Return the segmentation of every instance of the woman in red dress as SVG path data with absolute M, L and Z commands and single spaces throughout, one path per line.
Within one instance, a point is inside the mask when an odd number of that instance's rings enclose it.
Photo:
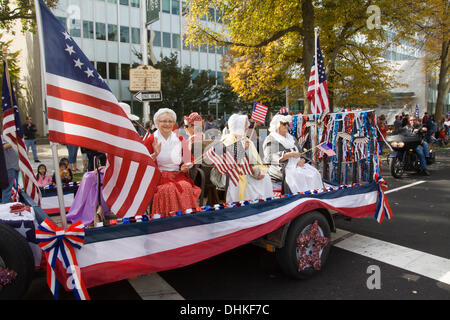
M 199 209 L 197 201 L 201 193 L 201 189 L 194 185 L 188 174 L 189 169 L 192 165 L 193 160 L 191 154 L 183 137 L 177 135 L 172 131 L 176 122 L 176 115 L 173 110 L 166 108 L 162 108 L 157 111 L 154 116 L 154 122 L 158 130 L 156 131 L 144 142 L 148 149 L 152 157 L 156 162 L 161 173 L 161 178 L 159 184 L 156 189 L 152 204 L 152 214 L 159 214 L 163 217 L 176 215 L 176 211 L 184 211 L 187 209 Z

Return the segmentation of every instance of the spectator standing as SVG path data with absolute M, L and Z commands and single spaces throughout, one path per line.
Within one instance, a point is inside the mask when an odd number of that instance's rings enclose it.
M 402 119 L 401 115 L 397 115 L 395 116 L 394 127 L 393 134 L 398 134 L 399 131 L 402 126 Z
M 12 202 L 12 193 L 11 191 L 15 181 L 17 181 L 19 172 L 19 160 L 18 156 L 16 152 L 12 147 L 2 136 L 2 144 L 4 151 L 4 155 L 6 164 L 8 179 L 8 186 L 4 189 L 2 189 L 2 203 L 4 204 Z
M 378 120 L 378 131 L 377 136 L 378 134 L 379 155 L 381 155 L 383 154 L 383 150 L 385 143 L 386 136 L 388 129 L 387 122 L 386 124 L 386 119 L 384 115 L 381 115 Z
M 217 127 L 217 125 L 215 121 L 214 120 L 214 115 L 210 114 L 210 116 L 209 114 L 206 123 L 205 121 L 204 130 L 205 132 L 210 129 L 218 128 Z
M 69 163 L 68 168 L 71 169 L 72 172 L 79 172 L 79 170 L 77 167 L 77 156 L 79 147 L 77 146 L 71 145 L 67 145 L 68 153 L 68 159 Z
M 27 116 L 25 125 L 24 123 L 23 126 L 23 130 L 24 140 L 26 148 L 27 153 L 27 155 L 30 147 L 31 147 L 33 155 L 34 161 L 36 163 L 40 163 L 37 153 L 35 136 L 37 131 L 36 125 L 32 123 L 32 118 L 29 116 Z
M 428 120 L 428 114 L 429 113 L 425 112 L 423 117 L 422 120 L 422 124 L 426 124 Z

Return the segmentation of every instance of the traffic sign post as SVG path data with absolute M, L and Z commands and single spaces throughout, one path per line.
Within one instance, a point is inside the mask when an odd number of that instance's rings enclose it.
M 156 92 L 150 91 L 140 91 L 133 96 L 134 99 L 140 102 L 158 102 L 162 101 L 162 92 L 160 91 Z

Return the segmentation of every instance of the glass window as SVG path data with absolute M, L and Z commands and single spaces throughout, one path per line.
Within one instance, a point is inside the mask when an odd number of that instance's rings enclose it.
M 180 49 L 180 35 L 178 34 L 172 34 L 172 47 L 175 49 Z
M 213 53 L 215 53 L 215 49 L 214 45 L 209 45 L 208 48 L 209 53 L 215 54 Z
M 61 24 L 64 28 L 65 30 L 67 27 L 67 19 L 64 17 L 56 17 L 57 19 Z
M 118 79 L 119 76 L 118 71 L 118 64 L 116 63 L 109 63 L 109 79 Z
M 200 51 L 206 53 L 207 53 L 207 45 L 206 44 L 202 44 L 200 47 Z
M 199 72 L 199 70 L 195 69 L 193 70 L 192 79 L 194 79 L 198 76 Z
M 111 41 L 118 41 L 117 26 L 117 25 L 108 24 L 108 40 Z
M 223 54 L 223 48 L 224 47 L 220 46 L 216 48 L 217 52 L 217 54 Z
M 131 7 L 135 7 L 139 8 L 140 6 L 140 0 L 131 0 L 130 3 Z
M 83 21 L 83 37 L 86 38 L 93 39 L 94 37 L 94 31 L 93 22 L 91 21 Z
M 104 23 L 102 23 L 96 22 L 96 31 L 95 29 L 96 35 L 96 39 L 101 40 L 106 40 L 106 27 Z
M 217 72 L 217 79 L 218 83 L 224 83 L 224 77 L 222 72 Z
M 122 80 L 128 80 L 130 79 L 129 75 L 130 65 L 128 64 L 121 64 L 121 76 Z
M 141 29 L 132 27 L 131 30 L 131 39 L 133 44 L 140 44 L 140 30 Z
M 128 5 L 129 3 L 129 1 L 127 0 L 120 0 L 120 4 L 123 5 Z
M 216 75 L 216 72 L 214 71 L 210 71 L 209 74 L 210 77 L 214 77 L 215 79 Z
M 97 71 L 103 79 L 106 79 L 107 77 L 106 66 L 106 62 L 99 62 L 97 61 L 96 67 Z
M 163 47 L 167 48 L 171 48 L 171 38 L 170 33 L 163 32 Z
M 183 16 L 187 14 L 188 13 L 188 9 L 186 1 L 182 1 L 182 14 Z
M 172 14 L 179 15 L 180 11 L 180 5 L 179 0 L 172 0 Z
M 81 37 L 81 21 L 76 19 L 70 19 L 69 22 L 69 34 L 74 37 Z
M 186 41 L 187 35 L 183 35 L 183 48 L 184 50 L 188 50 L 190 49 L 188 44 L 187 46 L 185 42 Z
M 157 46 L 160 47 L 161 45 L 161 32 L 159 31 L 154 31 L 155 35 L 154 39 L 153 40 L 153 46 Z
M 127 26 L 120 26 L 120 41 L 125 43 L 129 43 L 130 41 L 130 34 L 129 27 Z
M 223 23 L 223 15 L 220 11 L 216 11 L 216 22 L 219 23 Z
M 117 0 L 106 0 L 110 3 L 117 3 Z
M 170 13 L 170 0 L 162 0 L 162 12 L 169 13 Z
M 215 12 L 214 8 L 209 8 L 209 15 L 208 20 L 211 22 L 215 22 Z

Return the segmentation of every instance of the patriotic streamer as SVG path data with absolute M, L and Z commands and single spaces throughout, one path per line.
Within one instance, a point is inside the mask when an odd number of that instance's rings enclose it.
M 378 184 L 379 188 L 376 211 L 375 214 L 375 218 L 379 224 L 381 224 L 383 220 L 383 219 L 385 215 L 390 221 L 392 218 L 393 214 L 383 190 L 387 190 L 388 188 L 384 179 L 379 176 L 378 173 L 374 173 L 374 181 Z
M 73 289 L 75 295 L 78 300 L 88 300 L 90 299 L 85 286 L 81 278 L 74 248 L 79 249 L 83 246 L 85 236 L 84 229 L 84 225 L 79 221 L 73 224 L 65 230 L 56 226 L 51 220 L 47 219 L 36 228 L 36 240 L 39 246 L 45 253 L 47 261 L 47 283 L 55 298 L 58 299 L 59 284 L 56 278 L 55 269 L 58 258 L 62 263 L 64 267 L 71 276 L 73 282 L 68 285 L 69 289 Z

